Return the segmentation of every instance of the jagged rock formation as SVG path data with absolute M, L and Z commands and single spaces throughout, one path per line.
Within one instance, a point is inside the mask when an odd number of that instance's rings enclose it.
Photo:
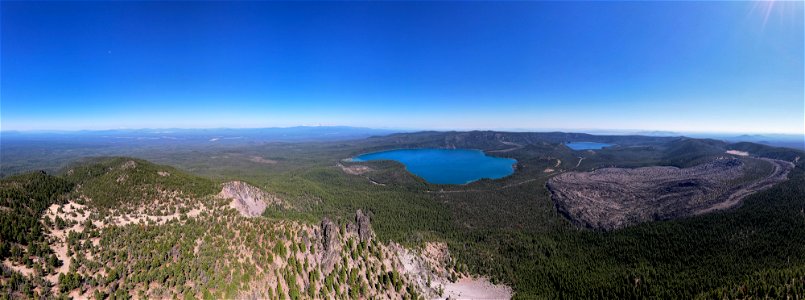
M 335 222 L 328 218 L 324 218 L 321 223 L 320 227 L 321 237 L 321 246 L 322 250 L 320 258 L 323 273 L 328 274 L 332 269 L 336 262 L 340 259 L 341 249 L 340 245 L 343 238 L 339 231 L 339 226 Z M 360 241 L 365 242 L 366 244 L 370 243 L 374 235 L 371 225 L 370 217 L 362 212 L 362 210 L 357 210 L 355 218 L 355 223 L 346 223 L 345 227 L 348 233 L 356 235 Z
M 328 218 L 323 219 L 318 232 L 314 235 L 319 241 L 320 250 L 318 263 L 324 277 L 330 275 L 346 257 L 344 253 L 358 248 L 365 249 L 373 249 L 378 253 L 383 253 L 379 262 L 370 257 L 360 258 L 347 264 L 351 268 L 356 266 L 352 264 L 378 264 L 388 267 L 387 271 L 381 271 L 380 278 L 390 276 L 407 286 L 426 299 L 511 299 L 512 290 L 509 286 L 493 284 L 485 277 L 474 277 L 460 271 L 450 254 L 446 242 L 429 242 L 421 249 L 410 249 L 394 242 L 383 244 L 374 239 L 374 234 L 371 223 L 371 213 L 357 210 L 353 221 L 342 224 L 345 230 L 340 232 L 338 223 Z M 380 287 L 386 290 L 378 294 L 389 296 L 394 299 L 398 296 L 393 293 L 394 287 Z M 373 275 L 367 274 L 367 279 Z
M 569 172 L 558 175 L 550 179 L 547 184 L 559 211 L 579 225 L 607 230 L 619 228 L 651 220 L 661 220 L 677 218 L 736 206 L 747 195 L 783 181 L 794 165 L 789 162 L 767 159 L 761 159 L 772 164 L 774 170 L 760 178 L 749 176 L 743 162 L 735 158 L 724 158 L 688 168 L 664 167 L 646 167 L 633 169 L 617 168 L 605 168 L 589 172 Z
M 360 239 L 360 241 L 369 243 L 374 236 L 374 233 L 371 227 L 371 220 L 370 216 L 363 214 L 362 210 L 357 210 L 355 219 L 357 226 L 358 235 Z
M 280 199 L 272 195 L 267 193 L 260 189 L 243 182 L 237 181 L 232 181 L 224 184 L 221 191 L 218 195 L 218 197 L 226 199 L 232 199 L 230 206 L 239 211 L 243 216 L 251 217 L 260 216 L 265 210 L 268 204 L 280 204 L 282 203 Z
M 323 250 L 320 255 L 321 266 L 323 274 L 329 274 L 332 270 L 336 262 L 339 260 L 341 251 L 340 240 L 341 240 L 338 227 L 335 223 L 328 218 L 324 218 L 321 223 L 320 229 L 322 234 L 321 245 Z

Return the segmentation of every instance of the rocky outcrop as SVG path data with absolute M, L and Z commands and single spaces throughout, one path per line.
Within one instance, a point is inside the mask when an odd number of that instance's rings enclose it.
M 336 262 L 338 261 L 341 250 L 341 246 L 340 235 L 338 229 L 338 225 L 334 222 L 327 218 L 324 218 L 321 223 L 320 228 L 322 236 L 321 243 L 322 243 L 321 262 L 322 273 L 326 275 L 331 272 Z
M 365 215 L 361 210 L 357 210 L 356 214 L 355 219 L 357 226 L 358 235 L 360 239 L 360 241 L 364 242 L 369 243 L 374 236 L 374 233 L 371 226 L 371 218 L 369 215 Z
M 328 218 L 323 219 L 320 226 L 321 238 L 321 250 L 320 259 L 323 273 L 328 274 L 333 268 L 340 258 L 341 252 L 341 244 L 342 240 L 351 236 L 356 236 L 359 240 L 368 244 L 371 240 L 375 236 L 371 226 L 371 215 L 364 214 L 362 210 L 357 210 L 355 216 L 355 223 L 349 222 L 344 224 L 346 237 L 339 232 L 339 225 L 335 222 Z
M 237 210 L 244 216 L 251 217 L 260 216 L 265 210 L 268 204 L 281 204 L 282 202 L 279 198 L 267 193 L 260 189 L 243 182 L 237 181 L 232 181 L 224 184 L 221 191 L 218 195 L 218 197 L 226 199 L 233 199 L 229 206 Z
M 426 243 L 424 248 L 420 250 L 412 250 L 392 242 L 387 247 L 393 254 L 393 260 L 398 262 L 397 269 L 416 290 L 426 299 L 511 299 L 512 289 L 504 284 L 493 284 L 487 277 L 476 277 L 465 273 L 457 272 L 453 265 L 455 264 L 451 256 L 446 243 L 434 242 Z
M 135 169 L 136 167 L 136 162 L 132 160 L 128 160 L 123 164 L 121 165 L 121 169 L 124 170 Z

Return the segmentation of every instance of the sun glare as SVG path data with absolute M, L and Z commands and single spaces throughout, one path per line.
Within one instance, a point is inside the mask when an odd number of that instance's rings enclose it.
M 755 1 L 755 3 L 750 11 L 750 15 L 754 17 L 756 16 L 762 18 L 762 28 L 765 28 L 772 19 L 776 19 L 781 22 L 784 22 L 788 24 L 797 24 L 795 18 L 797 11 L 803 9 L 803 1 L 789 1 L 767 0 L 763 0 L 759 1 Z

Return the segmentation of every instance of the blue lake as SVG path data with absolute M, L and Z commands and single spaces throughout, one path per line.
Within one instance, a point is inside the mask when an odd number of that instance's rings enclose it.
M 466 184 L 483 178 L 496 179 L 511 175 L 514 171 L 513 165 L 517 163 L 515 159 L 486 156 L 481 150 L 465 149 L 435 149 L 425 148 L 423 149 L 402 149 L 371 153 L 360 155 L 351 160 L 355 161 L 390 160 L 397 161 L 405 165 L 407 170 L 431 183 L 438 184 Z
M 565 144 L 570 148 L 574 150 L 594 150 L 603 149 L 601 148 L 612 146 L 612 144 L 601 143 L 593 142 L 570 142 Z

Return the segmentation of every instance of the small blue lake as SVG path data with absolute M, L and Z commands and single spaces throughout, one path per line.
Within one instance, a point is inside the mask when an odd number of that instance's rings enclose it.
M 466 149 L 435 149 L 425 148 L 423 149 L 402 149 L 363 154 L 351 159 L 355 161 L 392 160 L 397 161 L 405 165 L 407 170 L 431 183 L 438 184 L 466 184 L 483 178 L 496 179 L 511 175 L 514 171 L 513 165 L 517 163 L 515 159 L 488 156 L 480 150 Z
M 596 150 L 611 146 L 613 145 L 611 144 L 592 142 L 570 142 L 565 145 L 574 150 Z

